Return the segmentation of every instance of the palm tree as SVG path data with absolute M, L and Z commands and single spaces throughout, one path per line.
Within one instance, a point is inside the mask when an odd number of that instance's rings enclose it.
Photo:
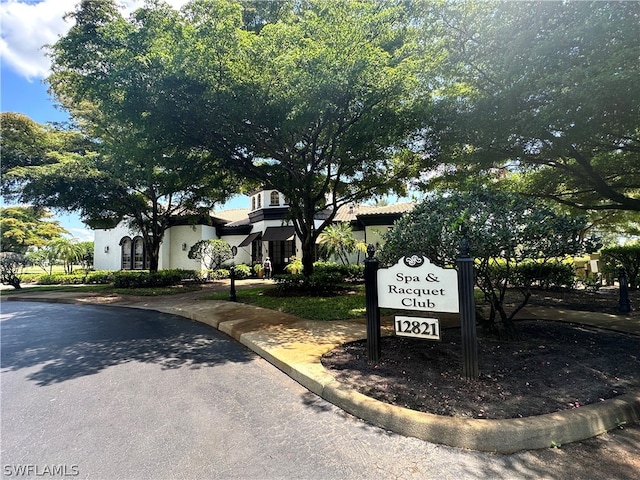
M 326 227 L 320 235 L 319 241 L 322 252 L 326 257 L 335 256 L 345 265 L 349 264 L 349 254 L 358 251 L 366 252 L 366 246 L 365 242 L 359 241 L 354 238 L 351 226 L 345 222 L 341 222 Z
M 72 273 L 74 263 L 79 263 L 84 253 L 84 249 L 77 239 L 70 239 L 61 237 L 53 240 L 47 244 L 55 254 L 56 258 L 62 261 L 65 273 Z

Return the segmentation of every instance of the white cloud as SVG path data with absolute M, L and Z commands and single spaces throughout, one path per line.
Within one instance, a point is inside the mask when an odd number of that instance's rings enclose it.
M 80 0 L 45 0 L 39 1 L 27 0 L 7 0 L 0 3 L 0 16 L 2 23 L 2 35 L 0 39 L 0 55 L 5 63 L 29 80 L 44 78 L 49 74 L 50 62 L 43 49 L 44 45 L 55 43 L 59 37 L 67 33 L 72 24 L 70 20 L 65 21 L 63 17 L 74 10 Z M 123 14 L 127 15 L 134 9 L 144 5 L 144 0 L 124 0 L 119 3 L 124 7 Z M 170 0 L 167 2 L 177 9 L 185 4 L 188 0 Z
M 94 231 L 84 228 L 67 228 L 67 230 L 71 235 L 71 237 L 76 238 L 82 241 L 94 241 Z

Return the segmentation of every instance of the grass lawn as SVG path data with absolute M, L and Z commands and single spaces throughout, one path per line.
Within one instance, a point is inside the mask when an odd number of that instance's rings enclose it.
M 240 302 L 274 310 L 312 320 L 341 320 L 363 318 L 366 314 L 364 286 L 360 285 L 338 295 L 330 297 L 300 297 L 296 296 L 282 297 L 267 295 L 263 293 L 271 289 L 262 287 L 238 290 L 236 299 Z M 202 298 L 208 300 L 229 300 L 229 292 L 208 295 Z

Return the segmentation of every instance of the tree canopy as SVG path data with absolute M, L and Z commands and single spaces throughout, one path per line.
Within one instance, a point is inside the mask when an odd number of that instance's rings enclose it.
M 422 254 L 441 267 L 452 267 L 461 254 L 460 249 L 463 238 L 469 243 L 471 256 L 475 258 L 476 284 L 483 293 L 486 301 L 491 307 L 491 313 L 485 324 L 494 326 L 494 316 L 498 316 L 508 334 L 512 335 L 514 315 L 527 303 L 530 296 L 531 281 L 522 281 L 517 278 L 527 268 L 532 274 L 531 279 L 549 274 L 547 270 L 543 270 L 545 264 L 559 263 L 568 255 L 580 253 L 583 247 L 580 233 L 584 223 L 584 218 L 559 214 L 544 204 L 507 192 L 493 192 L 483 189 L 469 192 L 450 191 L 428 197 L 412 211 L 404 215 L 385 236 L 385 243 L 380 256 L 382 264 L 394 264 L 403 256 L 416 253 Z M 507 311 L 504 301 L 508 287 L 518 287 L 522 294 L 522 303 L 511 311 Z M 571 282 L 574 275 L 573 268 L 569 266 Z
M 109 228 L 124 220 L 143 235 L 150 262 L 150 270 L 157 270 L 160 245 L 166 230 L 176 217 L 205 218 L 214 204 L 239 191 L 239 182 L 212 155 L 177 133 L 169 102 L 179 101 L 179 89 L 172 76 L 173 70 L 165 66 L 165 57 L 171 54 L 174 43 L 171 37 L 179 14 L 166 5 L 158 2 L 139 10 L 129 20 L 123 19 L 112 1 L 84 0 L 71 16 L 76 24 L 51 49 L 53 64 L 49 84 L 58 101 L 70 112 L 81 132 L 92 143 L 93 151 L 67 152 L 51 162 L 37 166 L 21 166 L 13 169 L 10 176 L 24 185 L 17 198 L 21 201 L 80 212 L 83 220 L 92 227 Z
M 417 55 L 417 44 L 405 10 L 400 2 L 347 1 L 284 2 L 278 6 L 254 2 L 194 0 L 177 12 L 161 2 L 152 2 L 125 20 L 111 1 L 84 0 L 72 15 L 77 24 L 52 49 L 53 73 L 48 80 L 57 98 L 92 136 L 100 139 L 99 165 L 93 170 L 98 177 L 114 180 L 114 172 L 125 172 L 126 179 L 104 190 L 117 192 L 117 197 L 135 196 L 121 209 L 109 197 L 92 205 L 90 217 L 119 218 L 135 204 L 168 205 L 175 191 L 198 198 L 232 190 L 234 176 L 283 192 L 290 201 L 291 218 L 303 246 L 303 259 L 307 273 L 311 273 L 316 238 L 343 204 L 395 191 L 403 193 L 407 179 L 416 174 L 416 156 L 410 151 L 430 94 L 421 88 L 418 74 L 426 64 Z M 175 212 L 158 206 L 149 208 L 152 217 Z M 314 221 L 321 213 L 323 220 L 319 225 Z
M 13 206 L 0 208 L 0 221 L 1 241 L 0 250 L 4 252 L 25 253 L 31 247 L 41 247 L 51 240 L 60 238 L 68 232 L 56 221 L 52 220 L 52 215 L 45 208 L 30 206 Z
M 446 185 L 460 184 L 481 174 L 503 178 L 506 172 L 518 173 L 517 181 L 508 186 L 524 193 L 553 200 L 574 208 L 593 211 L 614 210 L 640 211 L 640 90 L 636 87 L 640 73 L 640 43 L 639 38 L 640 5 L 636 2 L 444 2 L 428 9 L 432 23 L 424 27 L 428 35 L 436 35 L 447 56 L 445 79 L 442 83 L 440 127 L 434 133 L 430 145 L 435 146 L 429 164 L 445 174 Z

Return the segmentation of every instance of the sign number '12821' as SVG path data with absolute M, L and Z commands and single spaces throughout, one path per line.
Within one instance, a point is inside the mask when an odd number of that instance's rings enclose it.
M 435 340 L 440 340 L 440 336 L 439 319 L 434 318 L 410 317 L 406 316 L 396 316 L 395 319 L 394 326 L 395 334 L 399 336 L 407 336 Z

